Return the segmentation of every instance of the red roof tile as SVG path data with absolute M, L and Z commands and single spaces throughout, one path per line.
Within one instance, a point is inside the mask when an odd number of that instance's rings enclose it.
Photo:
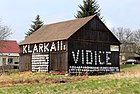
M 19 47 L 16 41 L 12 40 L 0 40 L 0 53 L 19 53 Z

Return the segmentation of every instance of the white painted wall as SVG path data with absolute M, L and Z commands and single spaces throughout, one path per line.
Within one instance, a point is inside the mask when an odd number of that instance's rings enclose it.
M 19 54 L 17 53 L 0 53 L 0 66 L 4 65 L 3 64 L 3 60 L 2 62 L 3 58 L 6 58 L 6 64 L 8 64 L 8 58 L 12 58 L 13 60 L 14 61 L 10 64 L 15 64 L 15 62 L 19 62 Z
M 3 58 L 6 58 L 6 64 L 8 61 L 8 56 L 0 56 L 0 66 L 4 65 L 3 64 L 3 60 L 2 62 Z

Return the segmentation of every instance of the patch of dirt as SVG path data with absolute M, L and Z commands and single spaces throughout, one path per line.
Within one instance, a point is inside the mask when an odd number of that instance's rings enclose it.
M 29 78 L 25 78 L 21 79 L 22 78 L 16 79 L 14 79 L 10 81 L 0 81 L 0 86 L 12 86 L 22 84 L 27 84 L 42 83 L 49 83 L 47 84 L 54 83 L 69 83 L 73 82 L 80 81 L 88 79 L 88 76 L 72 76 L 58 75 L 52 76 L 44 75 L 42 76 L 38 75 L 37 77 L 31 76 Z M 23 75 L 24 73 L 21 74 Z M 29 74 L 27 73 L 26 73 L 25 74 Z

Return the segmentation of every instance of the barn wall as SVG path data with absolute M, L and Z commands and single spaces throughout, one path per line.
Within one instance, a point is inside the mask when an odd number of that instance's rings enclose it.
M 86 69 L 90 69 L 87 71 L 93 71 L 91 72 L 98 71 L 119 71 L 119 47 L 120 44 L 116 37 L 114 36 L 98 18 L 95 18 L 90 21 L 72 36 L 69 39 L 69 49 L 68 53 L 69 61 L 69 71 L 73 72 L 74 71 L 86 71 Z M 115 49 L 111 47 L 116 47 Z M 102 67 L 104 68 L 101 68 Z
M 50 66 L 50 70 L 53 71 L 67 71 L 68 69 L 68 62 L 67 64 L 68 60 L 68 56 L 67 52 L 54 52 L 50 54 L 50 62 L 51 60 Z
M 20 60 L 19 65 L 19 70 L 22 71 L 31 71 L 31 67 L 32 69 L 31 64 L 31 54 L 20 54 L 20 56 L 19 60 L 20 58 L 19 62 Z
M 21 45 L 20 48 L 20 70 L 23 71 L 26 69 L 26 70 L 39 71 L 67 71 L 68 69 L 68 64 L 67 66 L 68 58 L 67 45 L 67 41 L 56 41 L 52 42 L 46 42 L 42 43 L 30 44 Z
M 79 31 L 74 34 L 74 35 L 69 38 L 69 39 L 78 40 L 82 40 L 89 41 L 89 40 L 93 42 L 104 42 L 113 44 L 117 44 L 119 45 L 120 43 L 110 30 L 105 26 L 103 22 L 101 22 L 99 18 L 96 17 L 94 18 L 87 23 L 86 25 L 79 29 Z

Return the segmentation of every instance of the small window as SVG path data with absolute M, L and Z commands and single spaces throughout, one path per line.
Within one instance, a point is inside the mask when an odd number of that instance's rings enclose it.
M 119 51 L 119 46 L 117 45 L 110 45 L 110 50 L 113 51 Z
M 19 64 L 19 62 L 15 62 L 15 64 Z
M 13 63 L 13 59 L 12 58 L 8 58 L 8 63 Z
M 2 58 L 2 64 L 5 65 L 6 65 L 6 58 Z

